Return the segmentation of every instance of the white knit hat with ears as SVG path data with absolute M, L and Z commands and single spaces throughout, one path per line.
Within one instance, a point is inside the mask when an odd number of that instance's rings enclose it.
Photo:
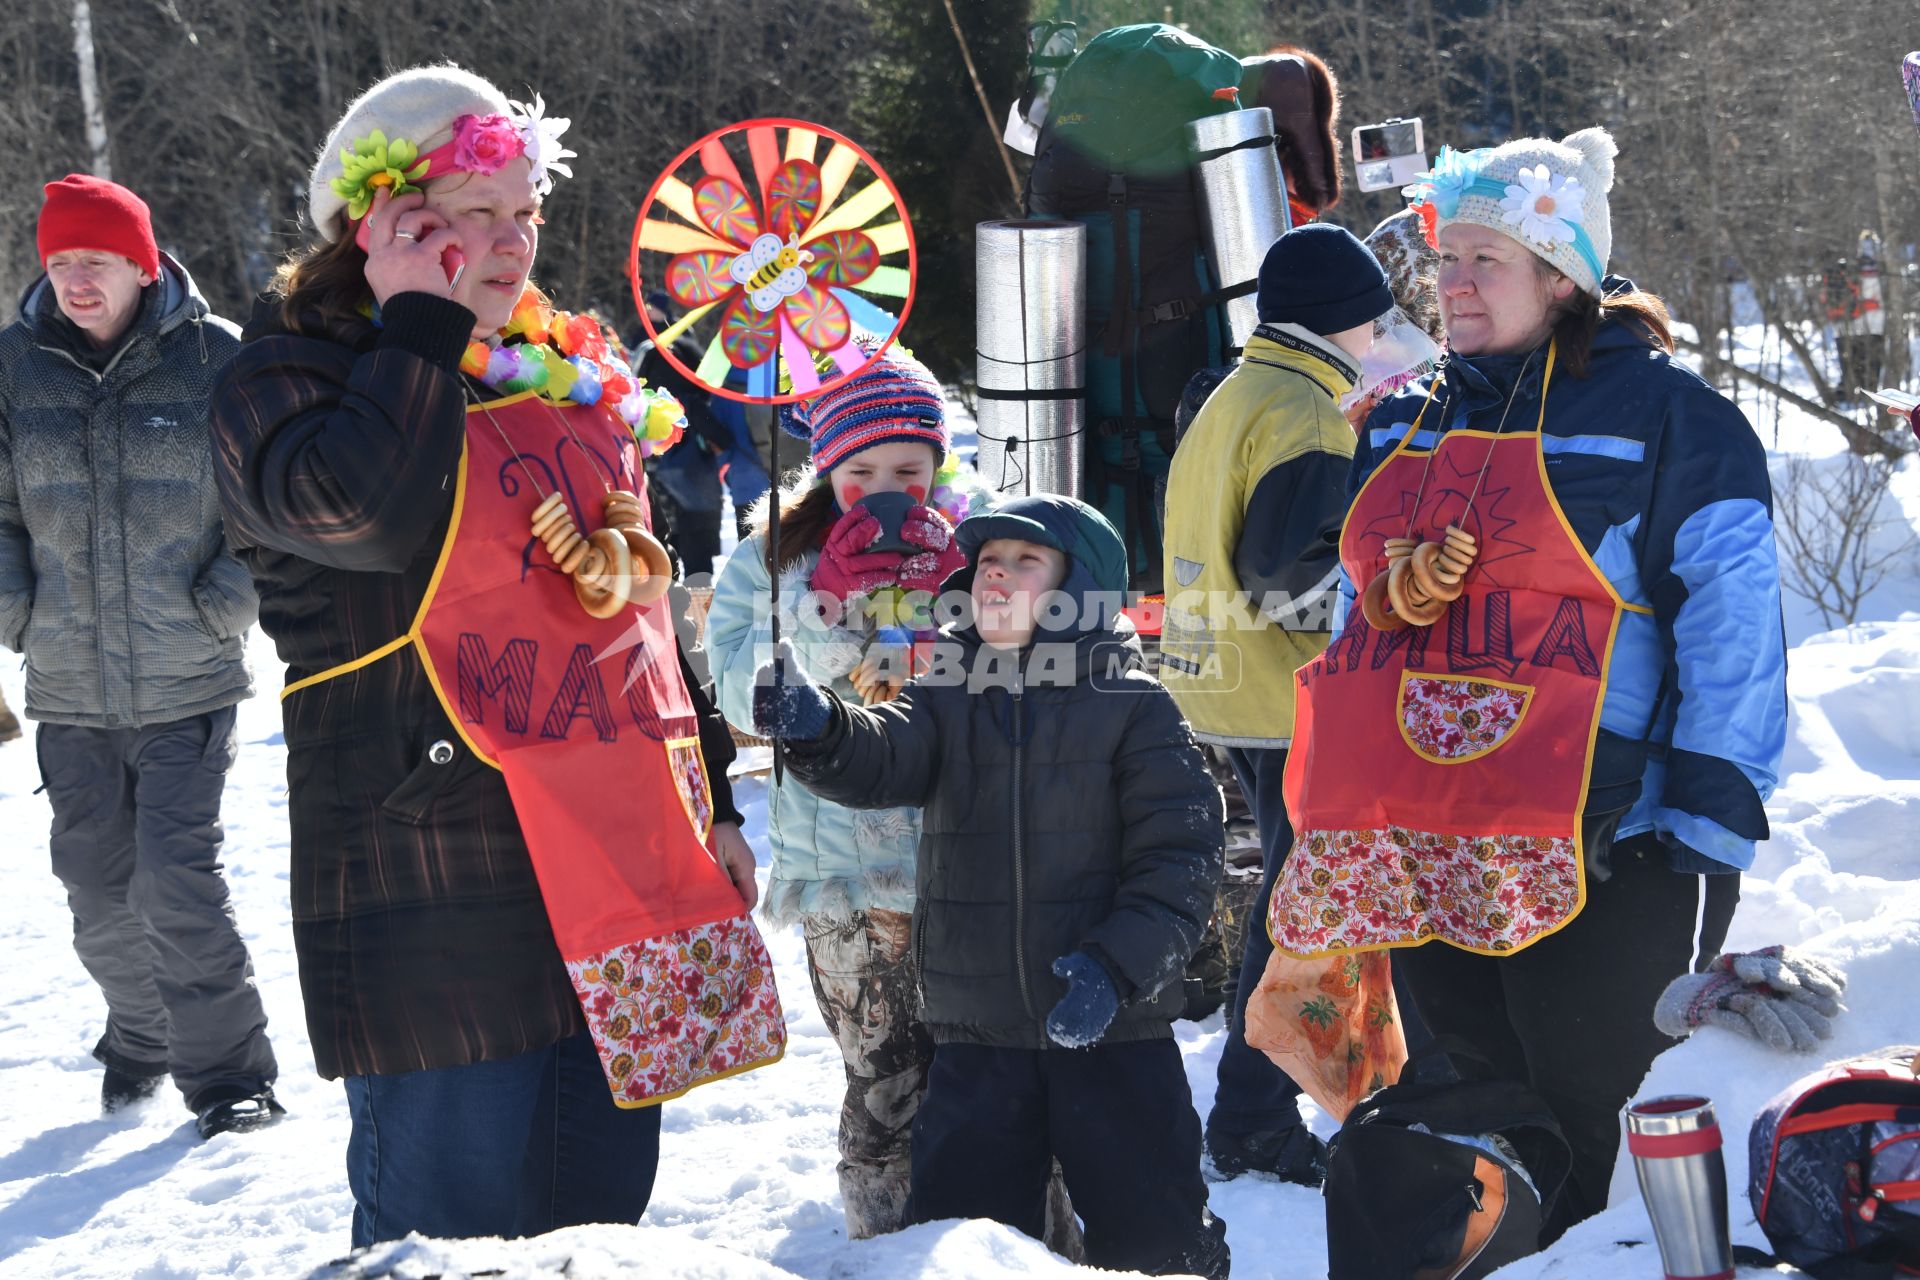
M 348 202 L 331 189 L 331 180 L 342 176 L 341 152 L 377 128 L 390 140 L 401 139 L 414 144 L 422 156 L 452 140 L 454 120 L 465 115 L 508 115 L 513 111 L 507 96 L 489 81 L 449 63 L 414 68 L 386 77 L 363 92 L 336 123 L 318 155 L 309 180 L 309 211 L 316 228 L 327 241 L 336 241 L 347 227 L 342 214 Z
M 1508 235 L 1574 281 L 1583 290 L 1599 299 L 1612 247 L 1608 192 L 1613 188 L 1617 145 L 1608 130 L 1595 127 L 1578 131 L 1559 142 L 1541 138 L 1516 139 L 1499 146 L 1463 154 L 1444 148 L 1433 169 L 1415 187 L 1414 203 L 1430 202 L 1436 207 L 1436 232 L 1457 221 L 1479 225 Z

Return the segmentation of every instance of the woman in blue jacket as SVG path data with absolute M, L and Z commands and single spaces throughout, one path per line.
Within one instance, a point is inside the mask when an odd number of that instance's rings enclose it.
M 1433 1032 L 1464 1037 L 1505 1076 L 1526 1083 L 1553 1108 L 1575 1153 L 1571 1179 L 1548 1221 L 1547 1239 L 1604 1207 L 1617 1147 L 1617 1113 L 1666 1044 L 1651 1015 L 1664 984 L 1716 955 L 1766 819 L 1785 739 L 1785 660 L 1765 450 L 1737 408 L 1673 358 L 1665 305 L 1606 271 L 1615 143 L 1592 128 L 1560 142 L 1531 138 L 1464 155 L 1445 150 L 1414 199 L 1440 250 L 1439 299 L 1452 355 L 1442 371 L 1377 407 L 1361 429 L 1352 476 L 1354 503 L 1342 535 L 1344 620 L 1326 655 L 1303 670 L 1290 798 L 1300 836 L 1270 917 L 1277 946 L 1297 956 L 1402 948 L 1394 963 Z

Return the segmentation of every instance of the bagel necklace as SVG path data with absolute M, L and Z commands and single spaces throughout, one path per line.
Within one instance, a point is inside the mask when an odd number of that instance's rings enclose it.
M 518 464 L 534 492 L 543 496 L 530 517 L 530 534 L 540 542 L 558 569 L 573 580 L 576 598 L 586 612 L 595 619 L 611 618 L 630 605 L 646 606 L 663 597 L 671 583 L 671 561 L 663 545 L 646 529 L 641 499 L 633 492 L 614 487 L 614 481 L 560 411 L 541 399 L 579 449 L 607 489 L 601 501 L 603 526 L 583 536 L 558 487 L 547 493 L 543 490 L 484 400 L 477 403 Z
M 1369 582 L 1361 597 L 1362 616 L 1378 631 L 1398 631 L 1410 625 L 1429 626 L 1443 618 L 1450 603 L 1465 591 L 1465 578 L 1478 557 L 1477 539 L 1465 529 L 1508 419 L 1531 364 L 1531 354 L 1520 371 L 1458 520 L 1448 525 L 1439 543 L 1414 537 L 1439 438 L 1427 454 L 1404 536 L 1386 539 L 1383 550 L 1387 566 Z M 1418 416 L 1408 433 L 1409 444 L 1419 425 Z

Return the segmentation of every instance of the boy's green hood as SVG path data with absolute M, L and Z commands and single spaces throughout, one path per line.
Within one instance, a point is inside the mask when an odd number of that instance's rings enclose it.
M 1122 539 L 1100 511 L 1077 499 L 1062 495 L 1038 495 L 1013 499 L 963 520 L 955 533 L 968 564 L 945 582 L 944 590 L 970 590 L 981 547 L 992 539 L 1016 539 L 1053 547 L 1068 556 L 1068 572 L 1060 588 L 1079 606 L 1072 632 L 1079 634 L 1111 626 L 1127 584 L 1126 554 Z

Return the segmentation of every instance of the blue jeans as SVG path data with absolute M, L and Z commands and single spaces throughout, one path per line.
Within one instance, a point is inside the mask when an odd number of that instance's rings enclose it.
M 1208 1136 L 1218 1133 L 1241 1139 L 1283 1132 L 1300 1124 L 1297 1085 L 1262 1052 L 1249 1046 L 1244 1038 L 1247 1000 L 1261 979 L 1273 949 L 1267 930 L 1267 907 L 1294 836 L 1285 806 L 1282 785 L 1287 751 L 1283 748 L 1235 748 L 1226 750 L 1256 823 L 1262 847 L 1263 883 L 1244 934 L 1244 951 L 1225 1043 L 1218 1062 L 1216 1098 L 1206 1124 Z
M 650 1198 L 658 1159 L 660 1107 L 616 1108 L 588 1033 L 583 1031 L 548 1047 L 508 1058 L 457 1067 L 349 1077 L 345 1080 L 352 1125 L 347 1155 L 348 1180 L 355 1202 L 351 1242 L 356 1248 L 418 1232 L 432 1237 L 527 1236 L 582 1223 L 638 1223 Z

